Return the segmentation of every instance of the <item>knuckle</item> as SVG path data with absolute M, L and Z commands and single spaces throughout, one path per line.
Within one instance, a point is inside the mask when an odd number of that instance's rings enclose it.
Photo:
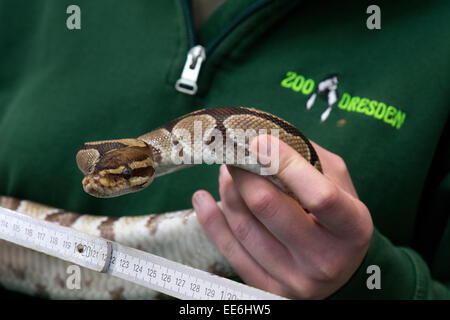
M 291 296 L 297 299 L 299 298 L 309 300 L 313 300 L 322 299 L 329 295 L 323 291 L 331 285 L 329 283 L 325 282 L 324 278 L 318 276 L 312 273 L 307 272 L 301 275 L 295 272 L 290 274 L 289 274 L 283 282 L 285 286 L 289 292 L 284 296 Z
M 337 155 L 334 155 L 334 160 L 335 166 L 337 171 L 341 173 L 346 172 L 347 172 L 347 166 L 344 160 L 341 156 Z
M 302 281 L 295 281 L 295 278 L 293 282 L 294 286 L 294 291 L 296 291 L 301 298 L 302 299 L 309 300 L 313 300 L 318 299 L 317 289 L 317 282 L 310 279 L 302 279 Z
M 233 224 L 232 230 L 238 240 L 242 242 L 245 241 L 250 233 L 251 227 L 251 222 L 247 219 L 241 219 L 241 220 Z
M 317 276 L 316 280 L 320 282 L 326 282 L 324 283 L 333 282 L 340 276 L 341 273 L 339 268 L 332 264 L 328 263 L 321 263 L 317 265 L 316 272 L 317 272 Z
M 299 172 L 303 170 L 307 165 L 307 161 L 302 157 L 301 156 L 296 154 L 297 155 L 290 156 L 285 159 L 284 159 L 283 163 L 280 163 L 281 168 L 280 172 L 280 176 L 285 176 L 292 175 L 293 172 Z
M 253 197 L 249 198 L 248 203 L 251 210 L 256 214 L 263 217 L 268 218 L 272 217 L 276 212 L 276 206 L 275 204 L 276 200 L 276 196 L 273 192 L 260 190 L 262 191 L 255 193 Z
M 310 263 L 305 280 L 309 286 L 305 287 L 306 291 L 315 291 L 315 289 L 322 287 L 326 287 L 335 282 L 342 276 L 345 263 L 344 259 L 334 256 L 334 257 L 328 255 L 328 258 L 326 258 L 322 255 L 316 254 L 310 257 L 309 263 Z M 334 259 L 328 259 L 331 257 Z
M 308 208 L 312 212 L 316 212 L 327 211 L 333 208 L 338 200 L 339 194 L 338 190 L 336 186 L 330 183 L 327 187 L 323 188 L 319 194 L 312 198 Z

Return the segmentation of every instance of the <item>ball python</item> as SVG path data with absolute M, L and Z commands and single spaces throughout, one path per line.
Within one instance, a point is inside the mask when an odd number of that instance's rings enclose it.
M 262 133 L 274 135 L 292 147 L 322 173 L 320 161 L 310 141 L 295 127 L 279 117 L 257 109 L 242 107 L 224 107 L 198 110 L 180 117 L 159 128 L 136 138 L 87 142 L 80 147 L 76 155 L 76 162 L 83 175 L 82 186 L 86 192 L 96 197 L 113 197 L 139 191 L 150 185 L 154 178 L 200 163 L 227 163 L 258 174 L 266 167 L 253 158 L 248 148 L 252 138 Z M 9 197 L 0 197 L 0 205 L 34 217 L 76 229 L 88 234 L 108 239 L 210 272 L 229 277 L 234 275 L 233 270 L 209 240 L 197 220 L 195 212 L 191 209 L 161 214 L 117 218 L 73 213 L 33 202 Z M 67 283 L 69 263 L 4 241 L 0 241 L 0 284 L 6 288 L 30 294 L 59 299 L 156 299 L 164 297 L 151 290 L 108 275 L 82 269 L 80 289 L 68 289 Z M 283 185 L 272 174 L 266 177 L 283 189 Z

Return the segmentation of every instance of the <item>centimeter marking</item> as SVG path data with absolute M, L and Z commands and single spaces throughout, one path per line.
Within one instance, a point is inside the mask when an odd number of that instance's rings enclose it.
M 36 219 L 15 211 L 0 207 L 0 238 L 24 247 L 67 261 L 71 262 L 98 272 L 104 272 L 180 299 L 249 300 L 255 299 L 276 300 L 285 298 L 200 270 L 139 250 L 132 248 L 101 238 L 88 235 L 73 229 L 45 221 Z

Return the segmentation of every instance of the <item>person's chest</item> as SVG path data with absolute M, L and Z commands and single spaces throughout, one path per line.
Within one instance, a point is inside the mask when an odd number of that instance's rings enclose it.
M 82 176 L 75 165 L 75 154 L 79 146 L 86 141 L 133 137 L 143 134 L 185 113 L 204 107 L 233 106 L 248 106 L 270 112 L 291 122 L 313 141 L 344 158 L 360 197 L 370 209 L 377 227 L 401 242 L 409 241 L 422 188 L 436 144 L 448 113 L 446 95 L 443 89 L 446 80 L 441 70 L 444 65 L 441 51 L 428 52 L 436 41 L 426 36 L 433 31 L 412 24 L 412 17 L 405 16 L 400 26 L 388 21 L 389 35 L 371 33 L 350 18 L 357 16 L 350 12 L 347 20 L 312 7 L 304 7 L 304 11 L 285 16 L 281 22 L 267 26 L 261 37 L 254 29 L 235 30 L 219 44 L 203 65 L 198 79 L 199 93 L 194 97 L 175 91 L 175 82 L 181 73 L 188 48 L 184 25 L 177 8 L 171 3 L 158 6 L 158 13 L 148 7 L 106 8 L 99 22 L 92 13 L 101 11 L 95 5 L 79 31 L 57 30 L 59 18 L 40 25 L 41 32 L 28 32 L 15 49 L 21 54 L 13 59 L 14 52 L 3 61 L 3 71 L 10 65 L 13 79 L 2 87 L 0 165 L 1 193 L 29 199 L 80 212 L 116 215 L 128 215 L 168 211 L 190 207 L 191 194 L 200 188 L 209 190 L 217 198 L 217 166 L 200 166 L 159 178 L 145 191 L 115 199 L 101 200 L 85 195 L 80 184 Z M 126 23 L 120 20 L 123 15 L 132 16 Z M 60 17 L 56 12 L 50 16 Z

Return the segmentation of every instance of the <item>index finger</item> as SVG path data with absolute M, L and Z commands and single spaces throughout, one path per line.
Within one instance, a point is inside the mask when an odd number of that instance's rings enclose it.
M 271 139 L 277 139 L 269 135 L 264 135 L 258 137 L 252 141 L 251 150 L 253 154 L 259 157 L 264 157 L 270 161 L 278 162 L 278 169 L 275 175 L 282 183 L 285 187 L 295 195 L 303 207 L 314 214 L 320 223 L 332 233 L 340 235 L 344 234 L 348 235 L 360 222 L 361 211 L 353 199 L 336 184 L 329 179 L 314 167 L 296 151 L 281 140 L 277 143 L 271 143 Z M 278 145 L 278 150 L 273 150 L 269 149 L 274 145 Z M 267 153 L 258 152 L 258 150 L 267 150 Z

